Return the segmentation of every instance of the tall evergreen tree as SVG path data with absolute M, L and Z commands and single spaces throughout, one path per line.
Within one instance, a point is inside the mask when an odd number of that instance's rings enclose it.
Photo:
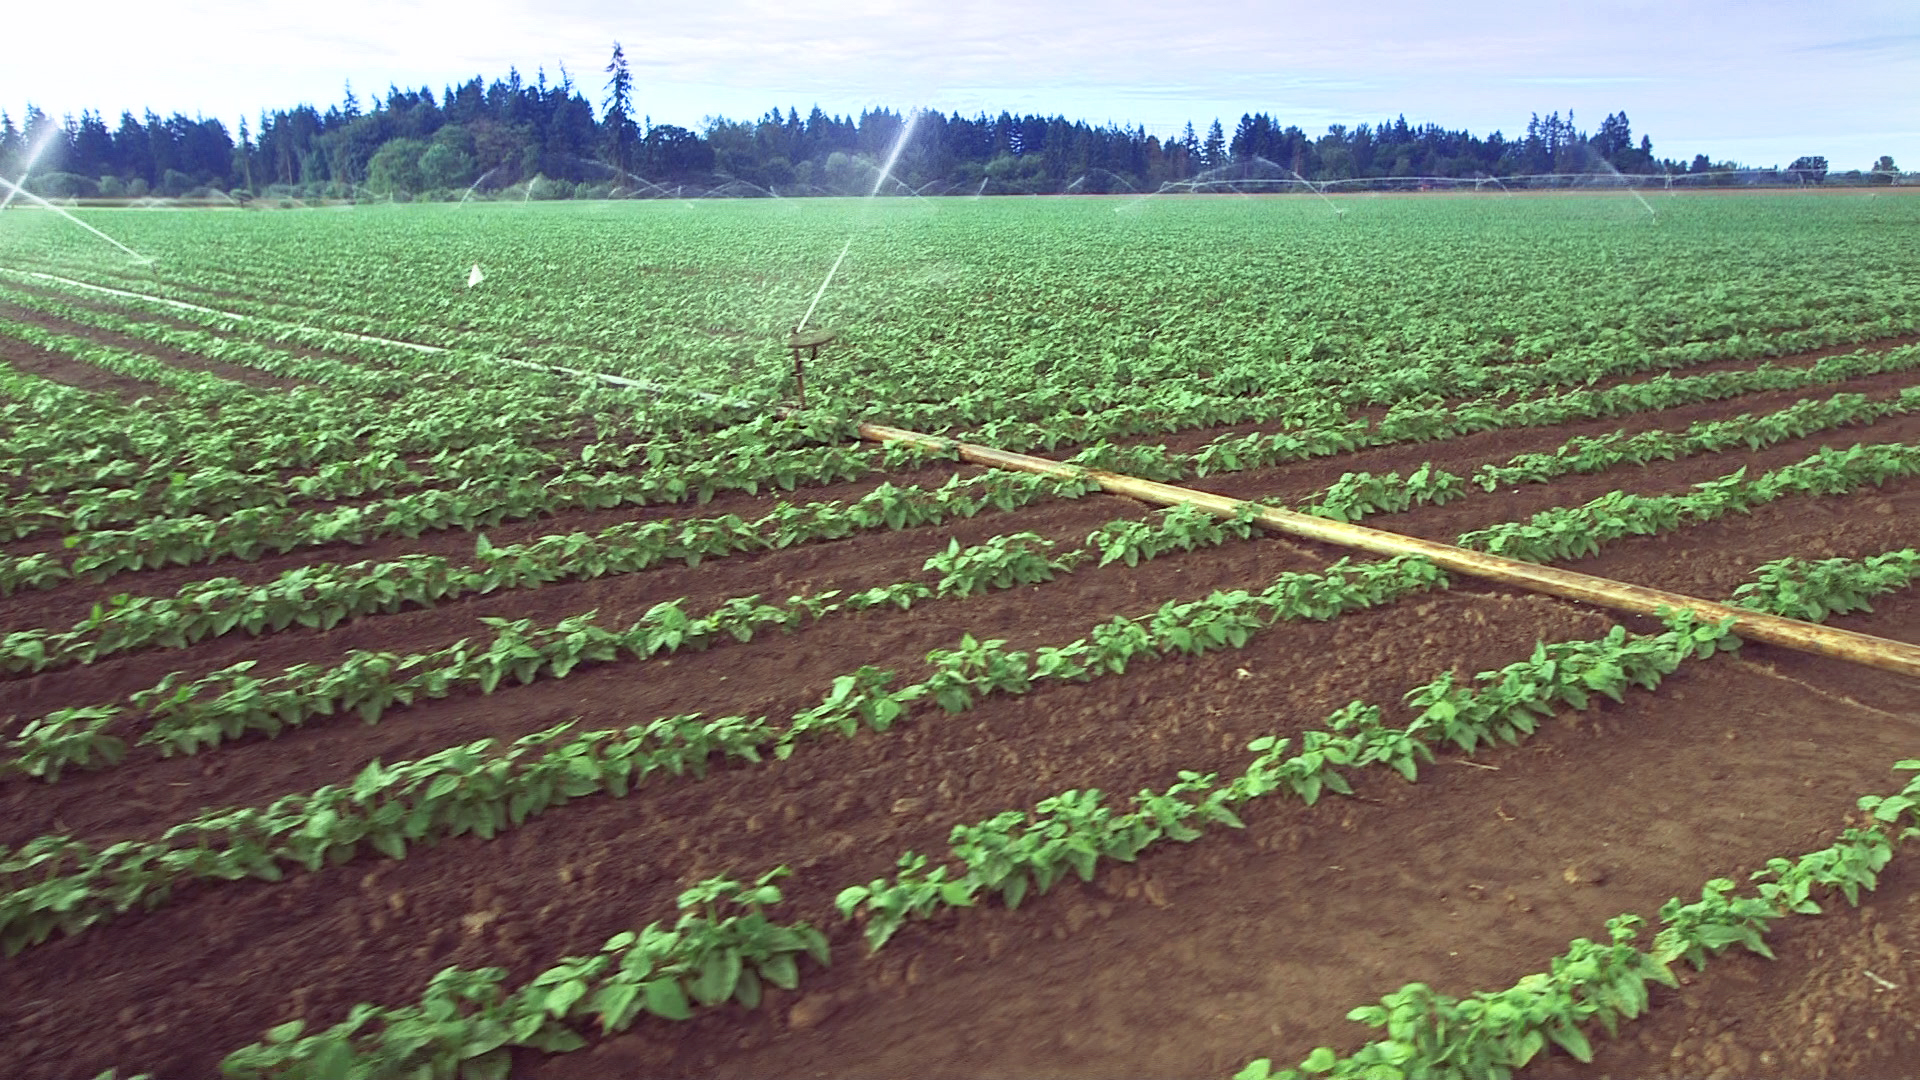
M 1203 168 L 1209 169 L 1218 168 L 1227 162 L 1226 140 L 1220 119 L 1214 118 L 1201 149 L 1200 159 Z
M 611 76 L 606 85 L 608 95 L 605 101 L 603 122 L 607 130 L 607 139 L 615 167 L 623 171 L 630 170 L 631 148 L 636 140 L 635 126 L 631 120 L 632 104 L 632 78 L 621 42 L 615 41 L 609 65 L 603 70 Z

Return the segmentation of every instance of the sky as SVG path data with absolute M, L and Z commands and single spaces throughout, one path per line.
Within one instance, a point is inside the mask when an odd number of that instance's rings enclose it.
M 122 109 L 220 117 L 230 126 L 267 108 L 337 104 L 349 79 L 363 102 L 392 85 L 435 91 L 471 78 L 567 71 L 599 109 L 612 42 L 621 41 L 633 70 L 638 113 L 698 130 L 709 115 L 752 120 L 774 106 L 852 115 L 869 108 L 1033 112 L 1144 127 L 1163 136 L 1220 118 L 1229 134 L 1242 113 L 1261 112 L 1310 132 L 1405 115 L 1410 123 L 1517 134 L 1532 113 L 1572 112 L 1583 130 L 1622 110 L 1659 156 L 1781 166 L 1802 155 L 1825 155 L 1836 169 L 1869 167 L 1884 153 L 1908 170 L 1920 168 L 1920 3 L 1915 0 L 1607 0 L 1603 2 L 1375 0 L 1365 3 L 1223 0 L 1107 0 L 1094 6 L 1045 0 L 845 0 L 715 0 L 667 5 L 595 0 L 468 0 L 460 3 L 354 0 L 298 5 L 182 0 L 166 5 L 106 0 L 76 10 L 42 0 L 12 7 L 0 38 L 0 104 L 18 120 L 29 102 L 56 116 L 93 108 L 113 122 Z

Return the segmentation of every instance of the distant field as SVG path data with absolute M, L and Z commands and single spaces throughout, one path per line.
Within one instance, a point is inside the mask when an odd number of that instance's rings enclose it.
M 1893 807 L 1877 825 L 1854 805 L 1907 784 L 1920 696 L 1914 679 L 1478 582 L 1100 493 L 1085 470 L 1108 470 L 1920 644 L 1920 200 L 1884 193 L 1501 196 L 983 198 L 367 206 L 271 212 L 78 211 L 152 262 L 140 264 L 47 210 L 0 213 L 0 942 L 0 1075 L 157 1077 L 1224 1076 L 1307 1060 L 1331 1075 L 1433 1075 L 1442 1051 L 1556 1076 L 1889 1075 L 1920 1052 L 1907 1011 L 1920 969 L 1920 880 Z M 1404 1019 L 1440 1016 L 1478 990 L 1513 1008 L 1410 1050 L 1345 1017 L 1388 994 Z M 1081 466 L 1060 480 L 862 440 L 865 421 Z M 818 295 L 809 325 L 831 329 L 797 410 L 786 338 Z M 1810 851 L 1795 894 L 1751 872 Z M 1772 924 L 1772 963 L 1728 946 Z M 1837 886 L 1885 879 L 1856 915 Z
M 1645 349 L 1708 351 L 1743 333 L 1863 325 L 1911 310 L 1914 272 L 1893 241 L 1920 218 L 1920 201 L 1856 191 L 1821 197 L 1651 197 L 1658 219 L 1625 195 L 1427 200 L 1356 196 L 1328 202 L 1298 198 L 819 200 L 367 207 L 255 214 L 115 213 L 101 218 L 123 242 L 158 259 L 150 271 L 132 269 L 120 253 L 46 212 L 11 215 L 0 238 L 0 266 L 86 271 L 96 280 L 261 315 L 771 398 L 785 391 L 783 333 L 797 321 L 851 232 L 854 244 L 812 321 L 842 332 L 816 385 L 849 408 L 1045 386 L 1097 394 L 1111 386 L 1230 379 L 1312 385 L 1404 371 L 1544 359 L 1601 363 Z M 464 287 L 472 264 L 487 274 L 481 288 Z

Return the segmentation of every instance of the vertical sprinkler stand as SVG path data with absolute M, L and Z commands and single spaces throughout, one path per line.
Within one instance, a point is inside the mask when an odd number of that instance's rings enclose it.
M 806 408 L 804 382 L 803 351 L 808 359 L 817 360 L 819 348 L 835 340 L 836 335 L 833 331 L 820 328 L 807 329 L 795 329 L 788 337 L 787 344 L 792 353 L 796 384 L 797 408 Z

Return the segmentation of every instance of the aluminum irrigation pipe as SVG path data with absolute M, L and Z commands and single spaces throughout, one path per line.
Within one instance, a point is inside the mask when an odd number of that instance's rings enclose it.
M 1441 543 L 1280 509 L 1264 508 L 1253 520 L 1271 529 L 1295 536 L 1384 555 L 1421 555 L 1448 570 L 1510 586 L 1636 614 L 1653 615 L 1661 609 L 1684 609 L 1713 622 L 1733 619 L 1733 630 L 1745 638 L 1920 678 L 1920 646 L 1739 608 L 1711 601 L 1553 567 L 1522 562 Z M 1067 478 L 1086 476 L 1110 493 L 1158 505 L 1188 505 L 1224 517 L 1234 516 L 1245 503 L 1223 496 L 1098 470 L 1085 470 L 1054 461 L 872 424 L 861 424 L 860 435 L 871 440 L 912 444 L 929 449 L 957 449 L 962 459 L 977 464 Z

